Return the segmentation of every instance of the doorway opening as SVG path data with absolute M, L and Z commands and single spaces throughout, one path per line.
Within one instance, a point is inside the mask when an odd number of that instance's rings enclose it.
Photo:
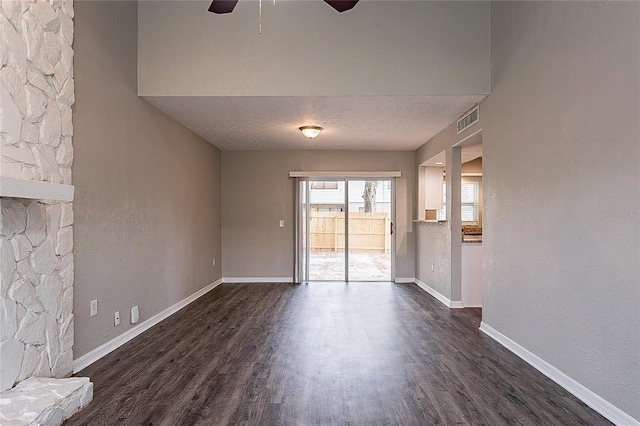
M 395 186 L 392 178 L 322 178 L 300 178 L 298 185 L 298 220 L 297 245 L 299 250 L 297 269 L 300 281 L 392 281 L 394 274 L 394 245 L 393 230 L 395 206 L 394 190 Z
M 482 152 L 482 133 L 480 129 L 456 145 L 461 151 L 460 187 L 461 191 L 461 231 L 462 235 L 461 250 L 461 299 L 464 307 L 482 307 L 482 296 L 483 292 L 482 277 L 483 193 Z

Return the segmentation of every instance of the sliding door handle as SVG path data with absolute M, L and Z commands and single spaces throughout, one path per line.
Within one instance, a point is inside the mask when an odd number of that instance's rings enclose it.
M 394 223 L 392 222 L 390 222 L 390 235 L 393 235 L 394 231 Z

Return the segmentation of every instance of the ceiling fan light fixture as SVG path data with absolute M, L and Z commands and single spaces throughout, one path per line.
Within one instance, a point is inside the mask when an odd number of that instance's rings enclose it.
M 312 139 L 317 137 L 323 129 L 322 127 L 316 126 L 303 126 L 299 128 L 299 129 L 306 138 Z
M 227 14 L 232 12 L 239 0 L 213 0 L 208 10 L 213 13 L 218 14 Z M 357 4 L 359 0 L 324 0 L 325 2 L 337 11 L 341 13 L 348 10 L 352 9 Z

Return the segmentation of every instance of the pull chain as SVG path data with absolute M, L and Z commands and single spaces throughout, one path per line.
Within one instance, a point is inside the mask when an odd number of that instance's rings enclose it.
M 262 0 L 259 0 L 259 35 L 263 34 L 262 33 Z
M 259 0 L 259 35 L 263 34 L 262 33 L 262 0 Z M 273 4 L 275 7 L 276 1 L 276 0 L 273 0 Z

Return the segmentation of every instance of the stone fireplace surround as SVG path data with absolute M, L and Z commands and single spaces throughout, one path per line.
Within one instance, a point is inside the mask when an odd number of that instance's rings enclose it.
M 0 352 L 0 424 L 35 424 L 58 425 L 92 399 L 92 384 L 88 378 L 66 378 L 72 374 L 74 333 L 73 302 L 74 261 L 73 256 L 73 188 L 71 184 L 71 167 L 73 159 L 72 135 L 73 131 L 71 107 L 75 100 L 73 76 L 73 0 L 1 0 L 0 6 Z

